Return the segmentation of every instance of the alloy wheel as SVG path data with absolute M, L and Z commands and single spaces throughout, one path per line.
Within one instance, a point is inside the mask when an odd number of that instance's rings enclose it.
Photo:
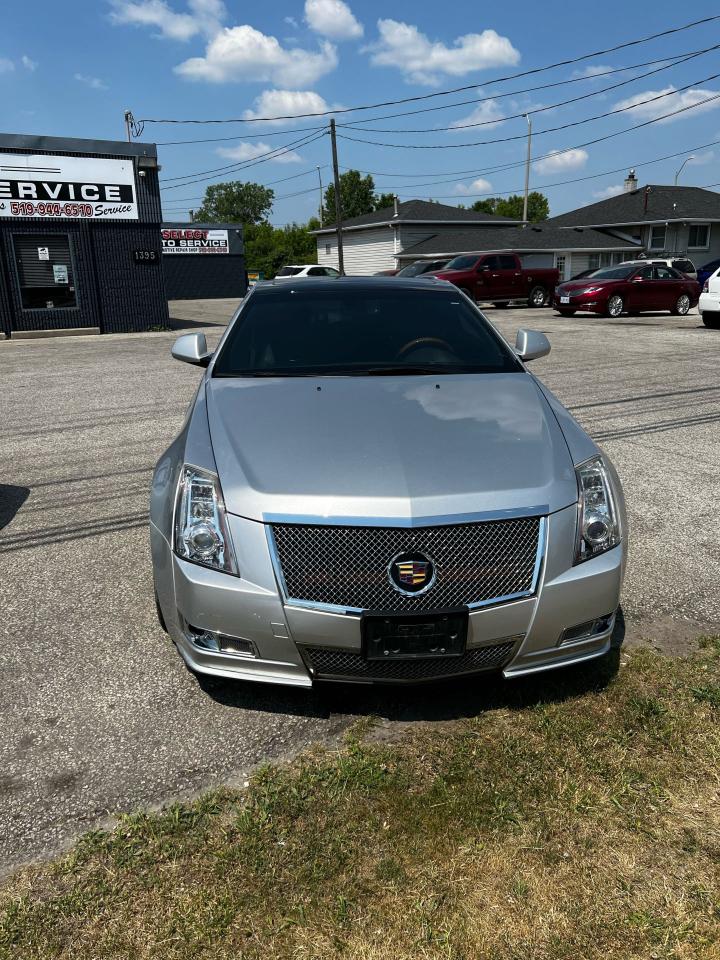
M 687 314 L 690 308 L 690 300 L 687 294 L 682 294 L 678 299 L 676 306 L 676 310 L 678 314 L 683 316 Z
M 611 317 L 618 317 L 622 313 L 623 307 L 623 299 L 618 295 L 612 295 L 609 300 L 607 309 L 608 313 Z
M 533 288 L 530 297 L 531 302 L 534 307 L 540 307 L 544 305 L 546 298 L 546 291 L 540 286 Z

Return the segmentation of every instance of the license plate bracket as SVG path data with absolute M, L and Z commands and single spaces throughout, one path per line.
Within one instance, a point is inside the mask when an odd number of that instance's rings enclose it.
M 443 659 L 462 655 L 466 648 L 469 615 L 466 606 L 425 613 L 367 612 L 361 616 L 362 653 L 366 660 L 387 660 L 429 658 Z
M 569 295 L 562 295 L 560 298 L 560 302 L 564 304 L 568 304 L 570 302 L 570 298 Z

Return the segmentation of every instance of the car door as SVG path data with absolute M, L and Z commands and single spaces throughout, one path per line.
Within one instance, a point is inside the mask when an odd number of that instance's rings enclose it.
M 503 299 L 505 295 L 503 291 L 503 282 L 500 269 L 500 258 L 496 255 L 488 255 L 480 261 L 477 268 L 478 276 L 476 299 L 493 301 Z
M 670 267 L 662 265 L 656 265 L 654 269 L 655 270 L 657 293 L 657 304 L 656 309 L 665 310 L 672 310 L 675 306 L 679 297 L 684 290 L 684 282 L 682 277 Z
M 509 298 L 516 298 L 522 295 L 521 283 L 522 277 L 522 272 L 514 255 L 510 254 L 502 254 L 499 256 L 500 264 L 500 268 L 499 272 L 501 276 L 503 286 L 506 291 L 505 295 Z
M 628 280 L 625 294 L 621 293 L 624 297 L 627 310 L 632 313 L 647 310 L 657 309 L 657 296 L 654 268 L 651 264 L 640 269 Z

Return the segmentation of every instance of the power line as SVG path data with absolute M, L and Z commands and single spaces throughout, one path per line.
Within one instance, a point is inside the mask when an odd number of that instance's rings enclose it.
M 536 132 L 534 136 L 560 131 L 629 111 L 664 98 L 689 90 L 699 84 L 705 83 L 718 78 L 720 73 L 717 73 L 671 91 L 657 95 L 642 101 L 638 101 L 626 107 L 619 108 L 591 117 L 544 129 Z M 398 144 L 353 137 L 338 132 L 338 136 L 345 140 L 378 146 L 399 149 L 455 149 L 475 146 L 488 145 L 526 139 L 526 133 L 488 140 L 458 143 L 428 144 Z M 720 96 L 718 95 L 666 115 L 671 116 L 715 99 Z M 643 126 L 665 117 L 660 117 L 638 126 Z M 609 136 L 614 136 L 627 131 L 621 131 Z
M 228 137 L 189 139 L 173 141 L 156 141 L 156 146 L 184 145 L 188 144 L 236 141 L 250 135 L 266 138 L 292 134 L 317 131 L 326 129 L 325 124 L 310 127 L 288 128 L 278 131 L 263 131 L 257 134 L 241 133 Z
M 573 183 L 622 172 L 630 167 L 642 167 L 686 155 L 715 145 L 720 143 L 720 139 L 663 156 L 647 160 L 627 162 L 620 167 L 600 174 L 585 176 L 561 182 L 565 184 Z M 442 186 L 443 184 L 456 182 L 460 173 L 465 174 L 460 178 L 467 179 L 471 176 L 478 176 L 489 171 L 476 170 L 459 172 L 448 179 L 398 185 L 393 189 L 406 189 L 410 190 L 425 186 Z M 408 174 L 390 174 L 363 170 L 358 172 L 365 175 L 381 177 L 388 176 L 399 176 L 404 177 Z M 459 200 L 463 196 L 473 196 L 496 195 L 494 192 L 490 194 L 461 194 L 455 195 Z M 542 184 L 539 189 L 543 189 L 560 184 Z M 517 162 L 514 166 L 524 166 L 525 160 Z M 425 174 L 425 176 L 432 176 L 432 174 Z M 519 192 L 515 190 L 507 193 Z
M 190 186 L 196 183 L 214 179 L 244 170 L 264 162 L 275 159 L 287 153 L 291 152 L 292 148 L 306 146 L 320 139 L 325 134 L 317 134 L 309 138 L 285 145 L 285 147 L 242 164 L 232 165 L 232 169 L 224 168 L 218 168 L 208 176 L 199 176 L 190 173 L 183 178 L 171 178 L 175 179 L 185 179 L 185 183 L 176 183 L 163 189 L 170 190 Z
M 252 123 L 285 120 L 292 120 L 349 113 L 361 110 L 376 109 L 421 101 L 462 92 L 476 88 L 478 83 L 474 83 L 437 92 L 358 106 L 280 116 L 243 118 L 203 119 L 144 118 L 136 122 L 140 124 L 151 123 L 194 124 Z M 486 81 L 486 86 L 545 72 L 559 67 L 573 65 L 598 56 L 603 56 L 657 39 L 682 32 L 692 28 L 720 20 L 720 15 L 713 15 L 653 34 L 562 61 Z
M 349 129 L 354 131 L 380 133 L 432 133 L 456 130 L 475 127 L 495 125 L 510 120 L 537 114 L 603 95 L 610 91 L 647 78 L 661 72 L 687 62 L 709 52 L 720 49 L 720 43 L 704 50 L 663 65 L 655 69 L 611 85 L 568 99 L 548 105 L 524 110 L 515 114 L 469 123 L 459 123 L 444 127 L 391 129 L 362 127 L 355 124 L 341 124 L 341 129 Z M 484 102 L 497 99 L 489 97 Z
M 294 175 L 265 182 L 261 185 L 266 187 L 296 179 L 312 174 L 315 175 L 317 171 L 317 165 L 311 169 Z M 205 199 L 203 196 L 195 196 L 197 197 L 183 198 L 174 198 L 174 202 L 192 201 Z M 325 169 L 328 165 L 326 164 L 321 165 L 321 169 Z M 160 188 L 163 190 L 172 188 Z

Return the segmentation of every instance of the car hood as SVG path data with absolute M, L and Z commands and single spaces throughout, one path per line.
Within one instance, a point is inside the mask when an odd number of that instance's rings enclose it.
M 559 285 L 557 289 L 566 292 L 581 290 L 591 287 L 607 287 L 622 282 L 616 279 L 606 279 L 594 280 L 591 278 L 564 282 Z
M 443 269 L 435 271 L 431 271 L 423 275 L 424 276 L 447 280 L 452 282 L 455 279 L 461 277 L 466 277 L 468 273 L 472 272 L 472 268 L 465 270 L 449 270 Z
M 280 516 L 413 521 L 465 514 L 524 511 L 551 512 L 577 501 L 576 475 L 565 439 L 550 406 L 531 375 L 519 372 L 498 375 L 242 379 L 210 378 L 207 383 L 208 417 L 212 446 L 228 511 L 258 521 Z

